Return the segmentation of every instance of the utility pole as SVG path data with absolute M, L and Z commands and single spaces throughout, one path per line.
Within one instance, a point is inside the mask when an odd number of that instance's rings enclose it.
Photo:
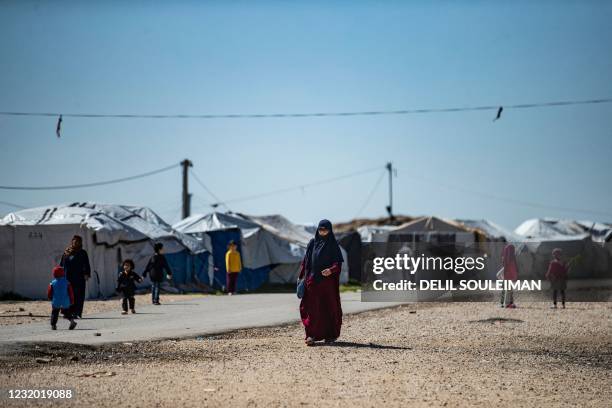
M 191 195 L 188 189 L 188 176 L 189 168 L 193 166 L 193 163 L 188 159 L 186 159 L 181 162 L 181 166 L 183 167 L 182 176 L 182 218 L 184 219 L 190 216 L 190 209 Z
M 393 221 L 394 217 L 393 214 L 393 187 L 392 183 L 393 173 L 393 169 L 392 162 L 388 162 L 386 166 L 387 171 L 388 169 L 389 183 L 389 203 L 386 209 L 388 213 L 390 221 Z

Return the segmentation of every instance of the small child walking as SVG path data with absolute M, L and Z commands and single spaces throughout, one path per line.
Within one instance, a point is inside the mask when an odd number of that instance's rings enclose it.
M 70 308 L 74 303 L 74 293 L 71 285 L 65 277 L 64 268 L 57 266 L 52 271 L 54 279 L 50 283 L 47 292 L 48 299 L 51 301 L 52 309 L 50 322 L 52 330 L 57 330 L 57 323 L 60 311 L 68 315 L 70 321 L 69 330 L 73 330 L 77 324 L 74 320 L 73 316 L 68 312 Z
M 154 246 L 154 254 L 150 259 L 143 273 L 143 278 L 150 274 L 151 285 L 152 303 L 154 305 L 160 305 L 159 294 L 160 296 L 160 288 L 164 278 L 164 271 L 169 280 L 172 276 L 172 272 L 166 258 L 163 254 L 163 243 L 156 243 Z
M 562 260 L 562 250 L 556 247 L 552 252 L 553 259 L 550 263 L 545 276 L 551 283 L 553 302 L 552 308 L 557 308 L 557 296 L 560 291 L 562 307 L 565 309 L 565 292 L 567 285 L 568 266 Z
M 225 256 L 227 277 L 226 282 L 227 291 L 228 295 L 232 295 L 236 294 L 236 289 L 238 277 L 239 274 L 242 270 L 242 263 L 241 256 L 236 243 L 232 240 L 230 240 L 228 245 L 228 249 Z
M 128 314 L 128 304 L 132 313 L 135 313 L 135 298 L 134 298 L 136 287 L 136 282 L 142 282 L 143 279 L 134 271 L 135 265 L 131 259 L 125 259 L 122 264 L 122 270 L 118 276 L 117 285 L 117 290 L 122 296 L 122 314 Z

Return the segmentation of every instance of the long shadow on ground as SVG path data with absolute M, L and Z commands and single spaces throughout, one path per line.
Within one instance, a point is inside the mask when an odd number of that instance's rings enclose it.
M 316 343 L 316 346 L 340 347 L 353 348 L 366 348 L 377 349 L 400 350 L 411 350 L 411 347 L 398 346 L 388 345 L 381 345 L 373 343 L 362 343 L 342 341 L 338 341 L 331 343 Z

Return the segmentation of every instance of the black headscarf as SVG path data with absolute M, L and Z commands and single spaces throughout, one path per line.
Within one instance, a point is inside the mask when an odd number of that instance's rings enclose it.
M 323 277 L 321 273 L 324 269 L 328 268 L 335 263 L 340 263 L 344 261 L 340 248 L 334 235 L 331 222 L 325 219 L 320 221 L 314 238 L 310 243 L 307 252 L 307 259 L 310 263 L 310 273 L 312 273 L 316 282 L 320 281 Z M 319 228 L 325 227 L 329 232 L 325 237 L 319 235 Z

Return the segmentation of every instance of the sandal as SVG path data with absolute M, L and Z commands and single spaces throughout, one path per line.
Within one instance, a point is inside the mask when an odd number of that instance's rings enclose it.
M 315 342 L 313 338 L 311 337 L 307 337 L 305 341 L 305 344 L 308 346 L 314 346 Z

